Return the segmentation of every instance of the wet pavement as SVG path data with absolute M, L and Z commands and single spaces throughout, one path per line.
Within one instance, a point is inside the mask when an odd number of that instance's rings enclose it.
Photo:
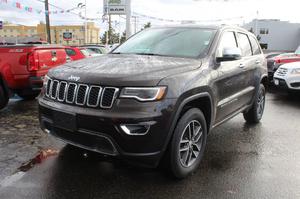
M 111 161 L 104 157 L 94 153 L 90 153 L 70 146 L 63 147 L 57 156 L 53 156 L 24 173 L 18 173 L 0 183 L 0 198 L 57 198 L 61 199 L 66 198 L 273 198 L 300 198 L 300 97 L 291 97 L 287 95 L 270 93 L 267 97 L 267 103 L 264 117 L 261 123 L 252 127 L 245 123 L 241 115 L 220 126 L 212 131 L 208 138 L 208 143 L 204 158 L 198 171 L 187 179 L 181 181 L 173 180 L 160 169 L 143 169 L 130 166 L 117 161 Z M 27 138 L 20 142 L 29 142 L 34 141 L 33 147 L 23 146 L 22 151 L 27 150 L 28 156 L 16 158 L 18 163 L 35 152 L 40 148 L 48 147 L 59 148 L 60 144 L 40 132 L 35 115 L 36 111 L 36 102 L 15 101 L 10 103 L 9 107 L 0 113 L 0 125 L 1 138 L 0 147 L 1 153 L 0 158 L 1 164 L 9 164 L 2 154 L 9 153 L 14 161 L 14 150 L 21 154 L 16 146 L 5 149 L 1 146 L 6 142 L 3 138 L 10 140 L 9 135 L 2 134 L 3 130 L 18 131 Z M 28 130 L 19 131 L 15 124 L 23 125 L 25 122 L 26 126 L 21 127 Z

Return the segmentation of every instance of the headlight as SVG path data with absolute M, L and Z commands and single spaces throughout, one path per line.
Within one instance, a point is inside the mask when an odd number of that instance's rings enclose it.
M 126 87 L 122 89 L 120 96 L 120 98 L 131 98 L 135 99 L 139 101 L 156 101 L 162 99 L 164 96 L 166 91 L 166 87 L 144 87 L 146 88 L 140 87 Z
M 300 68 L 296 68 L 298 69 L 292 69 L 291 74 L 296 75 L 300 75 Z

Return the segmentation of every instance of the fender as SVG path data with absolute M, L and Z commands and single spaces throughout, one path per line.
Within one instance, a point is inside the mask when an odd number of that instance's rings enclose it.
M 210 101 L 211 108 L 212 114 L 211 112 L 210 125 L 211 126 L 207 127 L 208 131 L 211 129 L 215 112 L 211 95 L 207 92 L 203 92 L 201 93 L 200 93 L 190 96 L 182 101 L 178 107 L 169 130 L 167 138 L 162 151 L 162 157 L 165 151 L 166 151 L 171 138 L 172 138 L 177 122 L 180 116 L 181 111 L 182 111 L 184 106 L 190 102 L 194 100 L 199 99 L 204 97 L 208 97 Z

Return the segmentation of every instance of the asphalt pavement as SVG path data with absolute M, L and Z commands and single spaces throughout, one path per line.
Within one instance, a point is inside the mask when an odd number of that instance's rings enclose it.
M 162 169 L 149 169 L 137 168 L 123 163 L 117 160 L 111 160 L 105 157 L 69 146 L 65 146 L 42 133 L 39 129 L 36 117 L 37 109 L 35 101 L 29 102 L 16 100 L 10 102 L 9 106 L 0 113 L 0 125 L 1 138 L 0 147 L 1 153 L 10 153 L 13 164 L 6 164 L 6 159 L 0 155 L 0 163 L 16 169 L 9 174 L 4 171 L 5 178 L 0 179 L 0 198 L 11 199 L 24 199 L 47 198 L 51 199 L 76 198 L 183 198 L 269 198 L 300 198 L 300 97 L 291 97 L 283 93 L 268 93 L 265 114 L 260 124 L 252 126 L 245 123 L 241 115 L 214 129 L 208 137 L 207 149 L 200 167 L 196 173 L 186 179 L 180 181 L 172 179 Z M 55 148 L 60 149 L 60 153 L 41 162 L 26 172 L 18 172 L 16 165 L 20 161 L 37 152 L 40 148 Z M 14 140 L 8 138 L 10 133 L 20 132 L 20 136 L 26 133 L 27 141 L 22 140 L 16 143 L 29 143 L 32 147 L 24 146 L 20 152 L 16 146 L 12 147 L 19 155 L 4 149 L 8 142 L 3 139 L 3 128 L 7 135 L 4 136 L 6 140 Z M 22 126 L 20 131 L 16 125 L 24 125 L 24 121 L 27 126 Z M 34 131 L 35 139 L 29 136 Z M 18 121 L 13 126 L 10 121 Z M 31 118 L 29 123 L 27 117 Z M 33 144 L 29 141 L 35 140 Z M 25 158 L 17 157 L 21 155 Z

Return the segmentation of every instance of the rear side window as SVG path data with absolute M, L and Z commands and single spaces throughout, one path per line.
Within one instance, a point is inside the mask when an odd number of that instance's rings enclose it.
M 226 32 L 222 35 L 219 45 L 217 55 L 220 57 L 222 57 L 222 53 L 224 48 L 232 48 L 237 47 L 236 39 L 235 36 L 234 32 Z
M 261 51 L 258 44 L 256 39 L 254 37 L 250 36 L 249 38 L 251 43 L 253 55 L 256 55 L 261 54 Z
M 252 52 L 251 47 L 248 36 L 247 35 L 242 33 L 238 33 L 238 43 L 240 48 L 242 52 L 242 55 L 245 56 L 252 56 Z
M 76 55 L 76 52 L 72 49 L 67 49 L 69 48 L 65 49 L 66 53 L 68 56 L 72 56 Z

